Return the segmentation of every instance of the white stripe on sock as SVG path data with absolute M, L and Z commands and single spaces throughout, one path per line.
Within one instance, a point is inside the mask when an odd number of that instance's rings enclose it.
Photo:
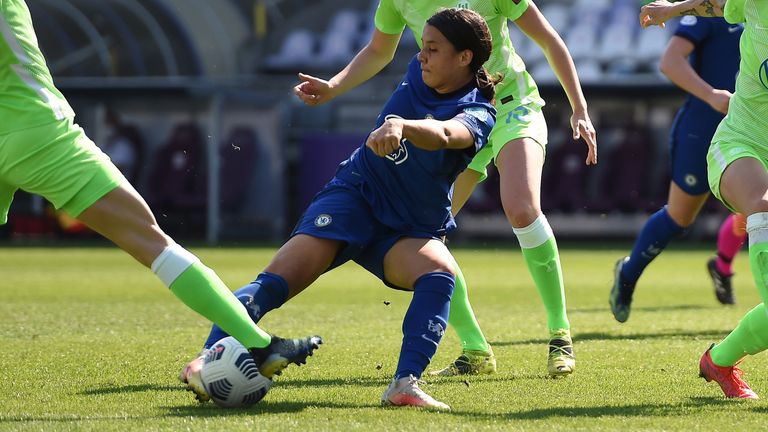
M 171 284 L 187 269 L 194 264 L 200 262 L 199 258 L 176 243 L 167 246 L 153 262 L 150 269 L 157 275 L 166 286 L 170 288 Z
M 768 212 L 761 212 L 752 214 L 747 217 L 747 230 L 749 241 L 749 245 L 751 246 L 757 243 L 764 243 L 768 242 Z
M 553 232 L 545 216 L 542 214 L 532 223 L 528 226 L 521 228 L 513 228 L 513 231 L 517 237 L 521 248 L 530 249 L 535 248 L 545 243 L 548 239 L 554 237 Z

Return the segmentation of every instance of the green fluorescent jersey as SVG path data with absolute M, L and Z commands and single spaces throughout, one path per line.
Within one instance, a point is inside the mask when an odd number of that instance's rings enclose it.
M 460 7 L 470 9 L 483 16 L 489 27 L 492 38 L 493 48 L 491 56 L 484 66 L 490 73 L 503 73 L 504 79 L 497 87 L 497 101 L 510 96 L 520 104 L 533 104 L 544 105 L 534 81 L 526 70 L 524 62 L 517 54 L 509 37 L 507 20 L 516 20 L 527 10 L 530 0 L 380 0 L 375 17 L 375 24 L 378 30 L 387 34 L 397 34 L 402 32 L 406 26 L 411 29 L 420 47 L 422 31 L 427 19 L 442 8 Z
M 74 112 L 54 84 L 44 58 L 39 48 L 28 8 L 24 0 L 0 0 L 0 135 L 67 118 L 74 117 Z
M 745 142 L 764 148 L 768 147 L 768 0 L 728 0 L 725 5 L 724 16 L 729 23 L 745 23 L 745 28 L 740 40 L 740 52 L 741 56 L 740 69 L 736 84 L 736 90 L 729 106 L 728 114 L 720 125 L 713 141 L 736 142 Z

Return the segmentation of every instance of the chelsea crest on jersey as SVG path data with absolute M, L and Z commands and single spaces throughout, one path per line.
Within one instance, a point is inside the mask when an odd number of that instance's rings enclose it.
M 364 195 L 381 221 L 395 229 L 436 232 L 451 227 L 453 222 L 450 212 L 450 203 L 452 186 L 456 178 L 467 166 L 477 151 L 485 145 L 495 122 L 495 109 L 481 94 L 473 82 L 451 93 L 441 95 L 424 84 L 418 60 L 414 57 L 409 65 L 407 75 L 385 105 L 377 119 L 376 128 L 380 127 L 387 118 L 453 120 L 463 123 L 474 137 L 474 145 L 466 149 L 446 149 L 435 151 L 420 149 L 404 138 L 399 149 L 383 158 L 376 155 L 363 144 L 340 168 L 336 177 L 359 180 Z

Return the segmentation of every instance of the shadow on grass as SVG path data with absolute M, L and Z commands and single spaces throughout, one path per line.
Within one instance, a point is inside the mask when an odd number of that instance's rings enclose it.
M 227 409 L 221 408 L 212 403 L 158 407 L 166 414 L 152 415 L 141 415 L 137 416 L 116 414 L 117 415 L 94 415 L 90 414 L 78 415 L 24 415 L 4 416 L 0 414 L 0 425 L 10 423 L 46 422 L 65 423 L 125 420 L 157 420 L 163 417 L 202 418 L 243 417 L 264 414 L 289 413 L 301 412 L 309 408 L 338 409 L 348 409 L 381 408 L 375 400 L 370 403 L 342 403 L 318 401 L 312 402 L 269 402 L 268 399 L 251 407 L 242 409 Z
M 359 387 L 387 387 L 391 378 L 387 376 L 380 377 L 334 378 L 319 378 L 297 379 L 277 377 L 274 383 L 282 388 L 332 387 L 354 386 Z M 84 390 L 79 394 L 84 395 L 97 395 L 162 391 L 186 391 L 185 386 L 180 383 L 176 385 L 142 384 L 120 386 L 113 384 L 105 384 L 97 388 L 92 388 Z
M 487 413 L 452 411 L 451 415 L 466 417 L 477 420 L 535 420 L 565 417 L 595 418 L 608 416 L 623 417 L 666 417 L 680 415 L 695 415 L 692 409 L 710 406 L 724 406 L 732 407 L 734 403 L 739 403 L 744 401 L 737 401 L 716 397 L 695 397 L 679 404 L 645 404 L 623 405 L 610 405 L 586 407 L 553 407 L 506 413 Z
M 339 379 L 327 378 L 329 379 L 318 378 L 282 380 L 278 378 L 275 382 L 275 386 L 283 388 L 340 387 L 349 386 L 360 387 L 369 387 L 380 388 L 382 392 L 390 382 L 391 377 L 387 376 L 382 378 L 370 377 L 366 377 Z M 552 379 L 545 373 L 518 373 L 508 372 L 503 375 L 479 375 L 448 377 L 438 376 L 430 376 L 425 373 L 422 379 L 427 385 L 447 383 L 462 383 L 467 384 L 487 382 L 506 382 L 516 380 L 547 380 Z
M 167 417 L 219 417 L 250 416 L 262 414 L 295 413 L 301 412 L 307 409 L 314 409 L 318 408 L 327 409 L 353 409 L 380 408 L 380 404 L 374 400 L 370 403 L 345 403 L 318 401 L 306 402 L 269 402 L 268 397 L 265 400 L 248 408 L 240 409 L 223 409 L 211 403 L 187 406 L 167 407 L 161 407 L 161 409 L 166 409 L 167 413 L 162 416 Z
M 345 386 L 368 387 L 386 387 L 391 380 L 391 376 L 383 376 L 379 378 L 373 377 L 341 378 L 320 378 L 298 379 L 288 379 L 284 380 L 279 377 L 275 379 L 275 384 L 283 388 L 304 387 L 338 387 Z
M 244 417 L 262 414 L 285 413 L 297 413 L 309 409 L 382 409 L 378 403 L 344 403 L 319 401 L 307 402 L 270 402 L 268 399 L 247 409 L 223 409 L 211 403 L 195 405 L 173 406 L 158 407 L 166 411 L 166 414 L 132 416 L 118 415 L 76 415 L 42 416 L 28 415 L 0 416 L 0 425 L 6 423 L 49 422 L 66 423 L 83 421 L 90 422 L 106 420 L 156 420 L 161 417 L 186 418 L 203 418 Z M 472 420 L 533 420 L 566 417 L 596 418 L 605 416 L 626 417 L 665 417 L 679 415 L 694 415 L 692 409 L 710 406 L 719 406 L 730 409 L 736 404 L 752 404 L 754 401 L 730 400 L 719 397 L 696 397 L 680 404 L 648 404 L 584 407 L 554 407 L 506 413 L 484 413 L 472 411 L 452 411 L 450 415 L 465 417 Z M 750 409 L 755 412 L 768 414 L 768 407 L 757 406 Z
M 759 407 L 754 407 L 750 410 L 757 413 L 765 414 L 768 414 L 768 407 L 764 406 L 757 406 Z
M 387 377 L 378 378 L 374 377 L 361 377 L 350 379 L 325 379 L 319 378 L 283 380 L 278 378 L 275 382 L 275 386 L 286 389 L 297 388 L 326 387 L 337 387 L 352 386 L 360 388 L 367 387 L 380 388 L 383 392 L 389 383 L 391 378 Z M 538 374 L 522 374 L 504 375 L 505 376 L 494 375 L 478 375 L 466 377 L 451 377 L 429 376 L 425 374 L 422 378 L 428 385 L 435 384 L 456 382 L 460 383 L 466 381 L 470 383 L 475 382 L 484 382 L 520 380 L 538 380 L 549 379 L 548 375 L 544 373 Z
M 184 390 L 184 387 L 180 385 L 176 386 L 170 385 L 144 384 L 118 386 L 113 384 L 109 384 L 96 388 L 87 389 L 79 393 L 82 395 L 101 395 L 108 394 L 129 393 L 155 391 L 173 391 Z
M 675 311 L 696 310 L 701 310 L 722 309 L 725 307 L 721 305 L 690 305 L 680 304 L 678 305 L 652 306 L 640 307 L 632 307 L 632 311 L 653 312 Z M 610 308 L 606 303 L 606 307 L 580 308 L 568 308 L 568 314 L 591 313 L 598 313 L 605 312 L 606 314 L 610 314 Z
M 482 413 L 474 411 L 451 411 L 451 415 L 466 417 L 476 420 L 532 420 L 565 417 L 597 418 L 606 416 L 627 417 L 663 417 L 679 415 L 694 415 L 693 409 L 707 407 L 720 407 L 729 408 L 741 403 L 748 404 L 754 401 L 730 400 L 719 397 L 695 397 L 679 404 L 645 404 L 585 407 L 559 407 L 535 409 L 508 413 Z M 168 411 L 165 417 L 220 417 L 245 416 L 274 413 L 297 413 L 310 408 L 337 409 L 381 409 L 378 403 L 346 403 L 315 401 L 311 402 L 270 402 L 266 400 L 247 409 L 222 409 L 210 403 L 196 406 L 165 407 Z M 753 407 L 753 411 L 764 413 L 768 412 L 768 407 Z
M 574 343 L 593 341 L 632 340 L 674 339 L 685 338 L 706 338 L 716 340 L 723 339 L 730 331 L 722 330 L 701 330 L 695 331 L 683 330 L 652 333 L 617 334 L 604 332 L 594 332 L 576 333 L 574 336 Z M 544 344 L 548 343 L 548 339 L 539 338 L 515 341 L 488 341 L 493 346 L 509 346 L 535 344 Z

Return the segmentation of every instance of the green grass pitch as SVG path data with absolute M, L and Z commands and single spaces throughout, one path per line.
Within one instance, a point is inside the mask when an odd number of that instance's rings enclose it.
M 176 379 L 180 367 L 197 352 L 210 326 L 175 299 L 153 276 L 120 251 L 108 248 L 1 248 L 0 259 L 0 430 L 224 430 L 228 431 L 397 430 L 762 430 L 768 411 L 766 402 L 724 400 L 717 385 L 698 378 L 697 361 L 710 342 L 721 339 L 759 299 L 744 252 L 737 258 L 735 283 L 738 305 L 726 308 L 716 303 L 704 266 L 711 251 L 669 250 L 651 265 L 638 286 L 630 321 L 620 326 L 610 315 L 607 299 L 614 261 L 626 251 L 564 248 L 561 252 L 578 364 L 574 376 L 555 381 L 546 377 L 546 336 L 544 309 L 517 250 L 461 249 L 454 251 L 469 281 L 472 304 L 498 359 L 499 373 L 489 376 L 429 379 L 425 391 L 453 406 L 451 413 L 433 413 L 410 409 L 381 408 L 378 401 L 395 368 L 401 336 L 401 320 L 411 294 L 390 290 L 352 263 L 326 275 L 299 297 L 266 317 L 262 326 L 283 336 L 322 335 L 326 342 L 305 367 L 291 367 L 279 378 L 263 402 L 247 410 L 228 410 L 197 404 Z M 195 249 L 196 253 L 234 289 L 251 280 L 269 260 L 274 249 Z M 768 398 L 767 355 L 757 355 L 742 365 L 755 392 Z M 431 366 L 443 366 L 459 353 L 457 337 L 449 330 Z

